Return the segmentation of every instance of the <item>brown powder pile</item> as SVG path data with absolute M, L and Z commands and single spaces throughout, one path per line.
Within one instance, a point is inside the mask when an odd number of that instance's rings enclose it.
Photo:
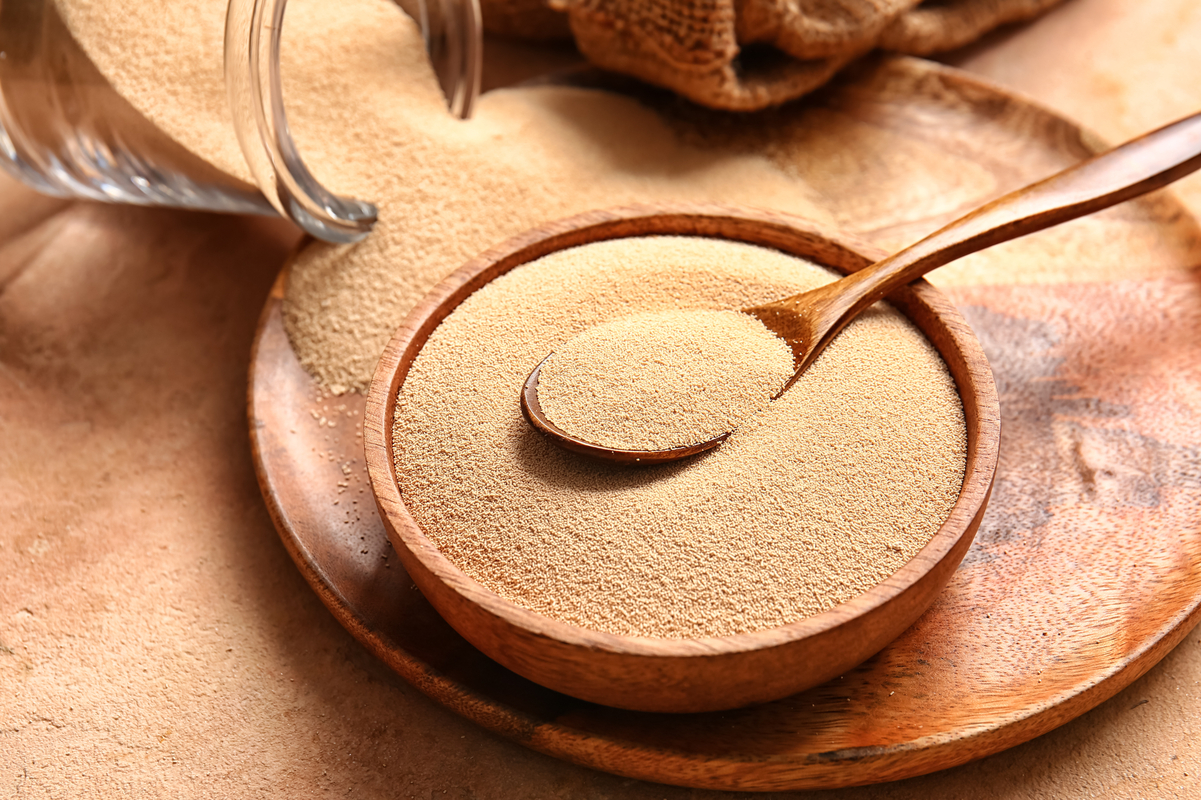
M 346 63 L 345 50 L 352 53 L 346 67 L 322 76 L 322 88 L 287 84 L 299 119 L 328 115 L 328 97 L 339 96 L 341 113 L 354 121 L 352 144 L 343 143 L 347 132 L 329 131 L 323 141 L 298 128 L 303 153 L 329 151 L 331 159 L 313 165 L 318 177 L 345 192 L 378 202 L 381 218 L 370 238 L 351 247 L 314 243 L 293 264 L 285 307 L 286 330 L 304 366 L 325 385 L 335 390 L 365 389 L 389 337 L 410 309 L 437 281 L 488 247 L 546 221 L 598 208 L 658 201 L 719 201 L 773 208 L 829 223 L 805 184 L 787 176 L 762 156 L 684 146 L 658 115 L 630 99 L 600 91 L 548 86 L 492 91 L 481 98 L 470 122 L 449 118 L 433 77 L 383 54 L 359 61 L 364 41 L 386 40 L 389 48 L 422 57 L 417 30 L 401 13 L 366 30 L 353 14 L 326 20 L 329 8 L 305 4 L 313 18 L 302 27 L 324 33 L 304 50 L 322 62 Z M 301 16 L 289 23 L 289 47 L 300 44 Z M 365 70 L 375 70 L 366 83 L 358 77 Z M 378 4 L 381 0 L 354 0 L 353 4 Z
M 472 256 L 506 238 L 548 220 L 596 208 L 660 200 L 713 200 L 779 209 L 822 222 L 832 221 L 803 182 L 787 176 L 762 156 L 684 146 L 658 115 L 633 100 L 597 90 L 547 86 L 494 91 L 482 97 L 470 122 L 450 116 L 416 26 L 392 0 L 290 0 L 285 18 L 281 70 L 290 128 L 311 171 L 332 191 L 378 203 L 380 220 L 369 239 L 352 247 L 312 243 L 294 263 L 285 306 L 285 326 L 301 361 L 322 385 L 336 392 L 366 389 L 378 358 L 397 323 L 434 284 Z M 221 46 L 226 0 L 57 0 L 61 13 L 78 42 L 123 96 L 184 146 L 230 173 L 249 178 L 234 135 L 222 74 Z
M 933 347 L 900 314 L 878 305 L 849 326 L 790 390 L 740 427 L 717 450 L 694 460 L 651 468 L 623 468 L 563 452 L 529 427 L 519 411 L 518 393 L 533 364 L 585 330 L 632 314 L 739 308 L 806 290 L 832 280 L 828 271 L 774 251 L 712 239 L 657 237 L 604 242 L 557 253 L 514 270 L 472 295 L 435 331 L 411 369 L 398 401 L 394 430 L 395 460 L 405 503 L 426 532 L 455 564 L 496 593 L 536 612 L 596 630 L 665 638 L 715 636 L 770 628 L 813 615 L 861 593 L 897 570 L 927 542 L 947 515 L 961 486 L 966 450 L 963 411 L 951 379 Z
M 628 316 L 590 329 L 558 346 L 539 372 L 538 400 L 547 419 L 569 434 L 592 443 L 618 449 L 657 450 L 696 444 L 727 433 L 765 406 L 793 374 L 793 357 L 789 346 L 755 318 L 736 311 L 698 312 L 669 312 Z

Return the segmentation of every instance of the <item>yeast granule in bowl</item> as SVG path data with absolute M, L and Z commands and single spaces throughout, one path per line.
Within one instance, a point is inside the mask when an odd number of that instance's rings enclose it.
M 978 341 L 946 297 L 921 280 L 903 288 L 853 322 L 788 392 L 753 411 L 717 449 L 692 459 L 649 467 L 600 462 L 562 450 L 525 422 L 518 397 L 529 369 L 555 348 L 589 330 L 634 316 L 736 310 L 832 281 L 835 271 L 858 270 L 880 257 L 871 246 L 815 223 L 775 212 L 709 204 L 675 204 L 589 212 L 528 231 L 480 255 L 437 286 L 397 330 L 380 359 L 367 401 L 363 433 L 369 474 L 386 531 L 413 582 L 452 626 L 481 651 L 522 676 L 577 698 L 629 709 L 666 712 L 712 711 L 781 698 L 835 677 L 875 653 L 912 623 L 933 601 L 965 554 L 984 512 L 998 461 L 999 409 L 992 376 Z
M 649 468 L 616 467 L 564 452 L 529 427 L 518 410 L 519 391 L 531 367 L 562 343 L 593 327 L 636 314 L 741 308 L 808 289 L 834 279 L 834 273 L 801 259 L 754 245 L 708 238 L 637 237 L 604 241 L 560 251 L 509 271 L 474 293 L 437 327 L 413 364 L 397 399 L 393 433 L 395 467 L 404 503 L 428 537 L 463 572 L 503 598 L 536 613 L 599 632 L 653 638 L 707 638 L 775 628 L 828 610 L 878 584 L 919 552 L 945 520 L 963 484 L 966 448 L 964 413 L 954 383 L 937 351 L 904 316 L 882 305 L 856 320 L 789 391 L 740 424 L 715 452 L 681 464 Z

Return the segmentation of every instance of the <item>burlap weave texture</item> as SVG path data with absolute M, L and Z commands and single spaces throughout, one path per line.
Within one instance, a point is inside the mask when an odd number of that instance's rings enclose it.
M 928 55 L 966 45 L 1001 24 L 1033 18 L 1062 0 L 781 0 L 551 0 L 550 8 L 540 0 L 482 0 L 486 27 L 492 32 L 537 40 L 572 34 L 581 52 L 597 67 L 629 75 L 677 92 L 701 105 L 730 110 L 756 110 L 797 98 L 825 84 L 844 64 L 877 47 L 915 55 Z

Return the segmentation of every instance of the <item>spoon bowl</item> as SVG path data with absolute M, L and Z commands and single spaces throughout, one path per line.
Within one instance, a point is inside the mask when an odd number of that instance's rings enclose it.
M 1201 167 L 1201 114 L 1195 114 L 1152 132 L 1004 196 L 952 222 L 917 243 L 828 285 L 740 311 L 758 319 L 792 349 L 795 372 L 777 396 L 788 390 L 848 323 L 878 300 L 930 271 L 971 253 L 1104 209 L 1171 183 Z M 654 450 L 615 449 L 579 438 L 548 419 L 538 396 L 540 372 L 550 355 L 536 366 L 520 390 L 521 411 L 530 424 L 567 450 L 618 463 L 654 464 L 686 458 L 719 446 L 732 432 L 726 431 L 698 443 Z

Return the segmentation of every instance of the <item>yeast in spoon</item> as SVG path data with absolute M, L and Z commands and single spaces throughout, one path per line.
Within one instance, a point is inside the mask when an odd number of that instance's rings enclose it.
M 788 345 L 752 316 L 728 311 L 670 311 L 625 317 L 592 328 L 562 344 L 541 366 L 538 381 L 538 396 L 544 416 L 568 435 L 611 449 L 656 450 L 693 445 L 721 436 L 764 407 L 794 373 L 793 357 Z

